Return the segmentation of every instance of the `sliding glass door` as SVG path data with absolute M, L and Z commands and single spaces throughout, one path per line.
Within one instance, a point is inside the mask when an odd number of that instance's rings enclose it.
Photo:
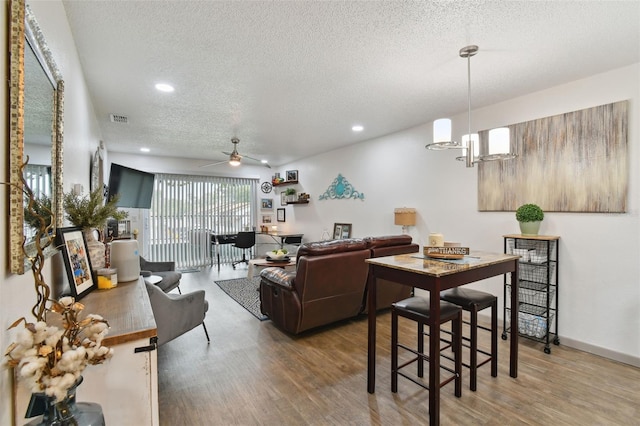
M 258 179 L 178 175 L 156 173 L 154 193 L 149 221 L 149 251 L 151 260 L 175 260 L 177 269 L 183 270 L 194 269 L 211 264 L 216 261 L 211 239 L 211 234 L 233 234 L 246 229 L 254 229 L 257 219 L 257 210 L 256 206 Z M 220 246 L 221 263 L 230 262 L 238 256 L 239 251 L 231 246 Z

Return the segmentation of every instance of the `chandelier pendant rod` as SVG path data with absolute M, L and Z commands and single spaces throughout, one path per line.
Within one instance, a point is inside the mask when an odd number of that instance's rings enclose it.
M 468 137 L 466 155 L 466 167 L 473 167 L 474 163 L 474 142 L 471 136 L 471 73 L 470 58 L 478 52 L 478 45 L 470 45 L 461 49 L 459 53 L 462 58 L 467 58 L 468 91 Z

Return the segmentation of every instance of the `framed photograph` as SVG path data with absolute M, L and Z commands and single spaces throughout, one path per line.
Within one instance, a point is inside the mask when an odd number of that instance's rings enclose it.
M 336 239 L 343 239 L 350 238 L 351 236 L 351 232 L 352 226 L 351 224 L 341 223 L 334 223 L 333 238 Z
M 273 199 L 269 198 L 262 198 L 261 201 L 261 209 L 266 210 L 272 210 L 273 208 Z
M 285 209 L 283 208 L 278 208 L 276 217 L 278 222 L 285 222 Z
M 71 294 L 78 301 L 97 287 L 97 282 L 92 273 L 91 265 L 86 242 L 81 228 L 77 227 L 71 227 L 69 228 L 59 228 L 57 231 L 59 240 L 58 243 L 62 250 L 65 267 L 70 286 Z
M 272 223 L 272 215 L 263 215 L 262 218 L 262 223 Z
M 286 181 L 298 181 L 298 170 L 289 170 L 287 171 L 286 172 Z
M 286 206 L 287 204 L 287 196 L 285 192 L 286 191 L 282 191 L 280 195 L 280 200 L 281 206 Z

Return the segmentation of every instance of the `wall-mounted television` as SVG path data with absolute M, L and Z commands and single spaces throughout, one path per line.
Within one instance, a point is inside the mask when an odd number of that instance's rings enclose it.
M 153 192 L 155 175 L 151 173 L 145 172 L 127 167 L 118 164 L 112 163 L 110 170 L 108 189 L 108 199 L 110 200 L 118 193 L 119 199 L 117 203 L 117 207 L 137 208 L 150 209 Z

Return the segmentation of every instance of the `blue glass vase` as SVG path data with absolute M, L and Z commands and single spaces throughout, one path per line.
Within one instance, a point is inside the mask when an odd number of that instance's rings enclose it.
M 30 426 L 104 426 L 105 424 L 101 406 L 97 403 L 83 402 L 76 402 L 76 389 L 82 382 L 83 378 L 81 376 L 72 387 L 67 391 L 67 395 L 62 401 L 55 401 L 55 397 L 50 397 L 42 393 L 36 393 L 32 395 L 26 417 L 28 418 L 43 414 L 25 425 Z

